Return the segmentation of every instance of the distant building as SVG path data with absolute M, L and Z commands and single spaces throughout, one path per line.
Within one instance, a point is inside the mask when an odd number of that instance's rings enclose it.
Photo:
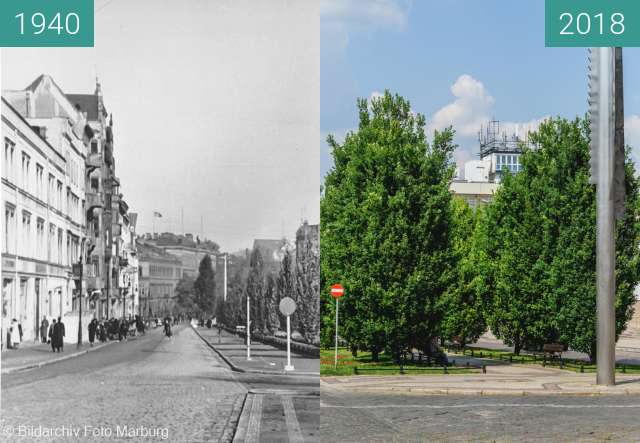
M 464 177 L 458 178 L 451 183 L 450 189 L 453 194 L 466 200 L 469 205 L 475 208 L 492 200 L 495 193 L 499 186 L 503 175 L 506 170 L 513 174 L 521 171 L 520 157 L 522 153 L 522 146 L 528 144 L 528 140 L 520 138 L 517 132 L 509 136 L 500 130 L 500 122 L 493 120 L 485 128 L 481 128 L 478 139 L 480 147 L 479 160 L 472 160 L 464 163 Z
M 140 269 L 139 280 L 139 294 L 140 311 L 144 316 L 153 317 L 161 317 L 175 313 L 176 304 L 175 295 L 175 288 L 182 276 L 183 270 L 183 264 L 179 258 L 167 252 L 162 248 L 157 246 L 146 240 L 138 239 L 137 245 L 138 257 L 138 264 Z

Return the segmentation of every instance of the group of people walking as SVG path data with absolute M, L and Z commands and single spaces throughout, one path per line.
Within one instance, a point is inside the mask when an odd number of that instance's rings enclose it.
M 43 317 L 40 327 L 40 338 L 42 343 L 47 343 L 51 344 L 52 352 L 62 352 L 64 346 L 65 326 L 60 317 L 56 319 L 54 318 L 50 325 L 46 317 Z

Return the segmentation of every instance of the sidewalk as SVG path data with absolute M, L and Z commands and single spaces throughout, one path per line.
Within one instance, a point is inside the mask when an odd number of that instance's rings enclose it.
M 595 385 L 595 373 L 580 374 L 569 371 L 543 367 L 536 365 L 498 365 L 487 367 L 487 374 L 374 376 L 321 377 L 321 389 L 325 389 L 357 393 L 387 393 L 429 395 L 590 395 L 640 395 L 640 375 L 628 375 L 616 374 L 616 385 L 611 387 Z
M 99 349 L 112 343 L 113 342 L 97 343 L 91 348 L 88 343 L 83 344 L 82 348 L 78 349 L 76 344 L 65 343 L 64 351 L 59 353 L 53 353 L 50 344 L 21 344 L 18 350 L 10 349 L 1 353 L 0 358 L 0 374 L 6 374 L 42 366 L 75 357 L 94 350 Z
M 616 344 L 616 359 L 617 363 L 630 364 L 635 364 L 640 365 L 640 337 L 633 335 L 622 334 Z M 481 336 L 477 342 L 467 346 L 470 348 L 484 348 L 509 352 L 513 352 L 513 347 L 508 346 L 494 336 L 489 331 Z M 575 359 L 588 360 L 587 354 L 573 351 L 563 352 L 563 357 L 569 359 Z
M 283 374 L 286 363 L 286 351 L 278 348 L 255 341 L 251 342 L 251 361 L 246 361 L 246 346 L 245 339 L 223 330 L 219 340 L 217 328 L 198 327 L 193 329 L 207 342 L 236 370 L 243 372 L 253 372 L 269 374 Z M 296 354 L 291 352 L 291 362 L 295 369 L 294 371 L 287 371 L 286 374 L 299 375 L 319 375 L 319 359 Z

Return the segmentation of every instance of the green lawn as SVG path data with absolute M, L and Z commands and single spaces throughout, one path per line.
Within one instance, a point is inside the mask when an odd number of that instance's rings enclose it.
M 334 363 L 335 353 L 334 349 L 321 349 L 320 360 L 320 372 L 321 376 L 342 376 L 355 375 L 354 368 L 363 369 L 358 374 L 377 375 L 395 375 L 400 374 L 400 366 L 393 362 L 391 357 L 381 352 L 378 363 L 371 361 L 371 352 L 359 352 L 355 359 L 347 348 L 338 348 L 338 365 L 336 369 Z M 417 373 L 422 374 L 444 374 L 444 368 L 436 366 L 430 367 L 424 365 L 420 365 L 416 363 L 407 362 L 403 367 L 403 372 L 411 374 Z M 451 366 L 447 368 L 448 373 L 468 373 L 478 371 L 478 369 Z

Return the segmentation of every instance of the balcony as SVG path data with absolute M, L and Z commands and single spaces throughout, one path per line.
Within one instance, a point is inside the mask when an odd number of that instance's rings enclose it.
M 102 154 L 98 153 L 90 153 L 85 160 L 85 163 L 87 174 L 91 174 L 94 170 L 100 168 L 102 165 Z
M 92 192 L 87 192 L 85 195 L 85 202 L 87 209 L 87 221 L 93 220 L 93 213 L 94 209 L 100 208 L 104 207 L 104 202 L 102 193 Z
M 90 292 L 93 290 L 99 290 L 103 288 L 104 287 L 104 283 L 101 277 L 97 277 L 95 276 L 93 277 L 87 277 L 87 288 Z

